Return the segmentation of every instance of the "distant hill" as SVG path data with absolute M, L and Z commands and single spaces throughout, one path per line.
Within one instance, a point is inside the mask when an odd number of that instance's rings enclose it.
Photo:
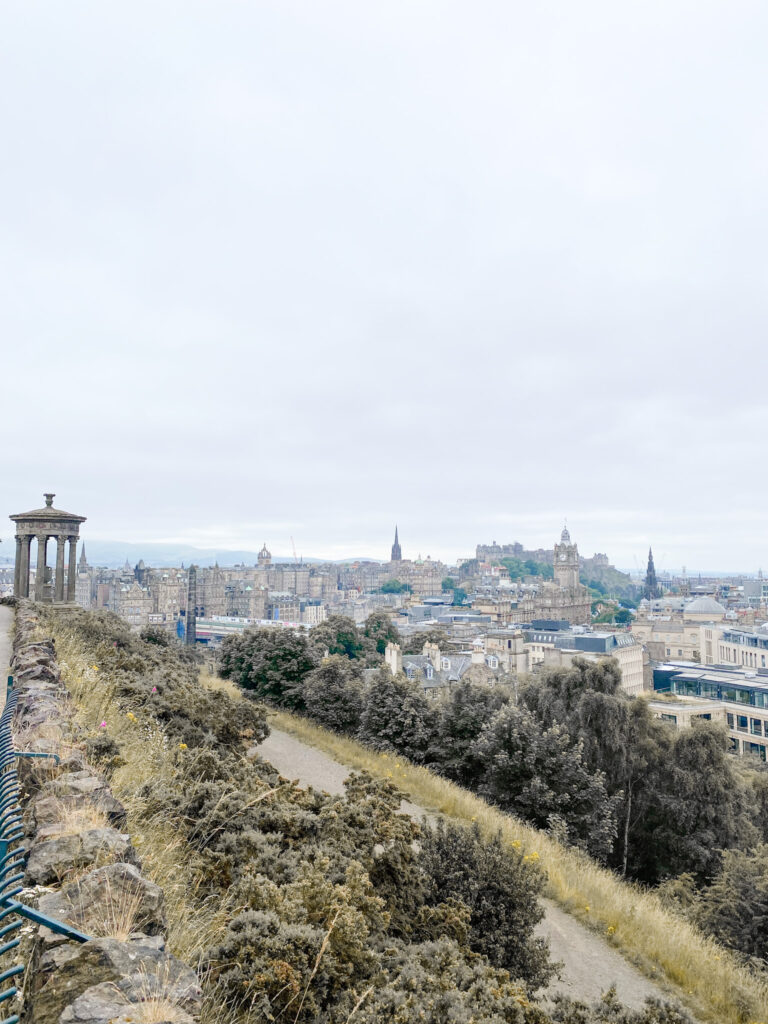
M 256 565 L 258 551 L 239 550 L 203 549 L 192 546 L 170 543 L 109 541 L 91 540 L 86 537 L 84 541 L 88 564 L 117 568 L 121 567 L 127 560 L 132 567 L 143 559 L 148 567 L 177 566 L 194 564 L 203 568 L 217 564 L 222 567 L 239 564 Z M 272 554 L 272 562 L 291 563 L 295 560 L 292 554 Z M 317 564 L 331 560 L 302 556 L 301 561 L 305 564 Z M 339 564 L 365 559 L 347 558 L 335 561 Z

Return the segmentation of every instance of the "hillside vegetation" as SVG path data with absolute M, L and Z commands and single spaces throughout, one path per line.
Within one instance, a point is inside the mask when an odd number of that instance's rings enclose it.
M 129 828 L 143 855 L 145 872 L 165 888 L 171 921 L 168 942 L 175 953 L 198 966 L 208 995 L 207 1021 L 367 1022 L 498 1024 L 547 1024 L 552 1021 L 592 1024 L 681 1024 L 686 1019 L 670 1007 L 652 1006 L 640 1013 L 625 1011 L 610 997 L 593 1009 L 563 1001 L 546 1013 L 532 1001 L 536 990 L 551 974 L 546 947 L 532 935 L 541 912 L 537 898 L 545 879 L 534 850 L 459 824 L 423 828 L 398 812 L 400 794 L 392 780 L 354 775 L 343 798 L 300 789 L 280 778 L 266 762 L 249 762 L 244 752 L 266 734 L 265 715 L 261 706 L 201 687 L 197 665 L 179 649 L 135 637 L 112 615 L 46 609 L 43 624 L 55 637 L 58 655 L 91 758 L 97 758 L 129 813 Z
M 718 1021 L 765 1017 L 766 985 L 762 961 L 768 934 L 763 918 L 750 919 L 750 908 L 761 905 L 759 865 L 766 824 L 766 775 L 747 768 L 728 755 L 724 732 L 710 723 L 679 734 L 649 714 L 647 704 L 624 695 L 616 662 L 577 662 L 571 669 L 551 671 L 522 685 L 517 702 L 507 690 L 460 685 L 441 703 L 428 701 L 415 683 L 384 670 L 365 685 L 352 659 L 313 655 L 311 638 L 293 639 L 317 665 L 281 687 L 276 649 L 282 641 L 255 629 L 224 643 L 221 673 L 280 709 L 310 715 L 337 735 L 331 735 L 296 717 L 283 720 L 287 729 L 354 766 L 397 781 L 420 804 L 501 830 L 511 842 L 530 844 L 546 866 L 553 896 L 599 929 L 652 976 L 665 978 L 701 1000 L 698 1014 Z M 663 884 L 657 893 L 620 882 L 616 874 L 601 869 L 597 861 L 645 883 Z M 701 934 L 699 926 L 754 959 L 748 962 L 728 953 Z M 747 859 L 739 890 L 745 901 L 728 901 L 727 889 Z M 477 795 L 518 817 L 504 816 Z M 519 817 L 542 830 L 526 829 Z

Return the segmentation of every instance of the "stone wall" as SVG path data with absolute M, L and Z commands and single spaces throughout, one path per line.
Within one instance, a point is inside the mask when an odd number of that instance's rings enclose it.
M 61 754 L 58 767 L 53 760 L 21 759 L 19 763 L 28 857 L 25 880 L 27 888 L 18 899 L 92 937 L 85 943 L 69 940 L 44 927 L 29 926 L 22 949 L 27 958 L 21 1018 L 25 1024 L 180 1024 L 199 1020 L 201 993 L 196 974 L 166 951 L 163 890 L 141 875 L 141 863 L 127 833 L 125 809 L 112 794 L 105 778 L 87 763 L 57 662 L 53 640 L 40 638 L 34 604 L 22 600 L 17 609 L 12 669 L 19 698 L 13 728 L 17 750 Z

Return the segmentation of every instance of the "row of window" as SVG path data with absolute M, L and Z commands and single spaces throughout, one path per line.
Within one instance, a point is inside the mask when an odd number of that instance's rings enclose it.
M 749 718 L 745 715 L 727 713 L 727 719 L 728 727 L 737 731 L 744 732 L 748 732 L 754 735 L 763 736 L 768 736 L 768 722 L 753 718 Z
M 734 663 L 753 668 L 766 667 L 766 655 L 762 654 L 758 655 L 756 652 L 747 650 L 739 650 L 740 660 L 736 656 L 737 652 L 724 645 L 721 644 L 719 648 L 721 661 Z

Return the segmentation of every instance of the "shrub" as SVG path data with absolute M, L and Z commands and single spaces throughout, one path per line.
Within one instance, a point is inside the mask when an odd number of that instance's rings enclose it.
M 526 858 L 522 851 L 503 845 L 500 835 L 484 841 L 476 825 L 471 830 L 458 824 L 441 822 L 423 831 L 420 864 L 428 879 L 426 897 L 429 903 L 440 903 L 452 898 L 461 900 L 471 912 L 468 944 L 473 951 L 485 955 L 494 966 L 506 969 L 512 977 L 522 980 L 534 989 L 546 984 L 553 972 L 547 942 L 534 936 L 534 928 L 545 915 L 537 898 L 544 887 L 544 877 L 535 859 Z

